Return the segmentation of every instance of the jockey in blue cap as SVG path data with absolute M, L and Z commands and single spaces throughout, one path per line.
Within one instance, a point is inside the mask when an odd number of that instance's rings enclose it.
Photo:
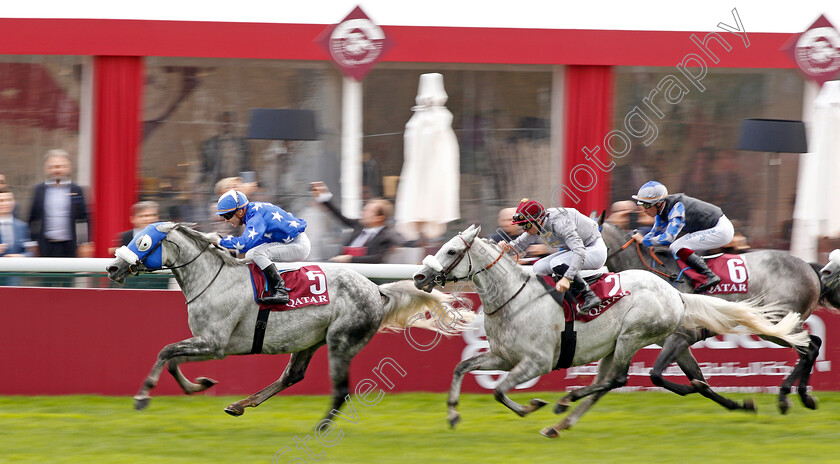
M 696 292 L 703 292 L 716 286 L 722 280 L 709 268 L 704 260 L 695 254 L 695 251 L 702 252 L 715 248 L 724 246 L 731 242 L 734 236 L 734 227 L 719 207 L 680 193 L 669 195 L 667 188 L 659 182 L 649 181 L 642 186 L 637 195 L 631 195 L 643 209 L 646 215 L 655 218 L 654 227 L 644 236 L 638 233 L 633 236 L 635 240 L 648 246 L 657 245 L 667 245 L 675 256 L 680 258 L 688 265 L 706 277 L 706 282 L 696 288 Z
M 246 259 L 255 262 L 265 274 L 267 280 L 269 296 L 260 298 L 259 302 L 267 304 L 286 304 L 289 299 L 285 284 L 273 261 L 289 262 L 305 260 L 310 252 L 310 242 L 304 231 L 307 225 L 305 221 L 270 203 L 258 202 L 249 202 L 244 193 L 236 190 L 229 190 L 220 197 L 217 207 L 217 214 L 234 226 L 245 225 L 244 233 L 238 237 L 228 236 L 220 239 L 219 245 L 245 255 Z

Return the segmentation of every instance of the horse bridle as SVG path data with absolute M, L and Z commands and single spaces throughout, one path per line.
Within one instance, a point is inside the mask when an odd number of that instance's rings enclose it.
M 159 268 L 153 268 L 147 267 L 144 261 L 154 254 L 157 248 L 161 246 L 164 241 L 171 243 L 178 248 L 177 258 L 173 261 L 177 263 L 178 258 L 180 258 L 181 250 L 180 246 L 175 242 L 164 237 L 148 252 L 144 258 L 140 259 L 135 263 L 128 265 L 129 272 L 136 276 L 140 274 L 140 272 L 144 271 L 169 270 L 183 268 L 193 263 L 206 251 L 212 246 L 218 246 L 209 242 L 195 257 L 182 264 L 170 266 L 162 266 Z M 188 300 L 186 304 L 188 305 L 193 302 L 206 292 L 220 274 L 224 266 L 224 261 L 220 256 L 221 264 L 212 279 L 199 294 Z M 146 269 L 140 270 L 137 266 L 138 263 L 143 265 Z
M 505 254 L 504 248 L 495 260 L 483 268 L 475 272 L 472 272 L 472 265 L 471 256 L 469 256 L 469 251 L 473 243 L 468 243 L 459 233 L 458 237 L 464 242 L 465 248 L 459 254 L 457 258 L 445 268 L 438 272 L 432 281 L 437 285 L 443 287 L 446 282 L 457 282 L 462 279 L 472 280 L 476 275 L 488 270 L 497 264 Z M 447 278 L 448 274 L 462 261 L 465 256 L 468 256 L 469 262 L 468 274 L 464 277 L 459 277 Z M 531 275 L 528 276 L 517 291 L 506 301 L 492 312 L 496 312 L 508 304 L 522 292 L 530 280 Z M 518 259 L 519 255 L 517 251 L 508 245 L 508 248 L 516 254 Z

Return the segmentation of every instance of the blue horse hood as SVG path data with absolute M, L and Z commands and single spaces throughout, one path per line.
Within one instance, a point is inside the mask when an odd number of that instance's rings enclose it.
M 158 222 L 149 225 L 141 231 L 137 233 L 129 244 L 118 249 L 115 255 L 123 259 L 131 264 L 138 262 L 142 262 L 147 269 L 158 269 L 162 268 L 162 252 L 161 241 L 168 235 L 156 228 L 164 222 Z

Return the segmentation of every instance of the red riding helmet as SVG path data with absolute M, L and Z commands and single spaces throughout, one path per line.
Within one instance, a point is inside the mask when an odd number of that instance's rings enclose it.
M 512 224 L 519 224 L 532 223 L 539 224 L 546 215 L 546 209 L 542 204 L 536 201 L 526 198 L 521 200 L 512 218 Z

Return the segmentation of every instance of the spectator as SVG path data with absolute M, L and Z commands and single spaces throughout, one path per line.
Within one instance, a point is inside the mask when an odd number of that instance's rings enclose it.
M 33 189 L 32 202 L 29 219 L 29 224 L 32 237 L 38 244 L 38 255 L 46 257 L 76 257 L 77 253 L 82 256 L 92 256 L 92 248 L 87 242 L 90 235 L 90 226 L 85 198 L 81 186 L 72 182 L 70 177 L 72 170 L 70 155 L 64 150 L 55 149 L 47 152 L 44 165 L 46 181 L 37 185 Z M 79 247 L 79 242 L 83 242 L 83 246 Z
M 343 254 L 330 258 L 332 262 L 377 263 L 382 263 L 392 248 L 402 243 L 404 239 L 386 223 L 393 213 L 393 206 L 387 200 L 375 198 L 367 201 L 362 209 L 362 217 L 358 220 L 350 219 L 341 214 L 337 207 L 330 203 L 332 195 L 327 186 L 322 181 L 311 183 L 311 192 L 317 201 L 329 210 L 334 216 L 353 229 L 353 234 L 346 243 Z
M 210 194 L 212 186 L 222 178 L 238 176 L 243 172 L 252 171 L 248 143 L 244 138 L 234 134 L 234 113 L 226 111 L 219 114 L 217 118 L 220 132 L 216 135 L 202 141 L 200 146 L 201 166 L 200 186 L 205 194 Z
M 635 217 L 639 207 L 632 200 L 622 200 L 614 202 L 611 206 L 610 213 L 606 220 L 608 222 L 624 230 L 630 230 L 636 218 Z
M 140 201 L 131 206 L 130 213 L 130 221 L 132 225 L 132 229 L 127 230 L 119 234 L 116 239 L 118 246 L 125 246 L 129 244 L 136 234 L 143 230 L 147 226 L 153 223 L 160 221 L 159 210 L 159 204 L 154 201 Z M 109 248 L 109 254 L 113 254 L 117 247 Z
M 32 249 L 34 245 L 30 240 L 29 224 L 13 216 L 13 211 L 15 208 L 15 200 L 13 192 L 7 187 L 0 187 L 0 257 L 17 257 L 32 256 Z
M 501 209 L 498 216 L 498 220 L 499 228 L 488 238 L 498 243 L 505 242 L 509 242 L 525 232 L 519 225 L 513 224 L 512 218 L 516 211 L 516 208 L 511 207 Z M 528 246 L 524 255 L 520 257 L 518 263 L 524 265 L 530 265 L 541 258 L 550 255 L 553 249 L 542 243 L 535 243 Z

